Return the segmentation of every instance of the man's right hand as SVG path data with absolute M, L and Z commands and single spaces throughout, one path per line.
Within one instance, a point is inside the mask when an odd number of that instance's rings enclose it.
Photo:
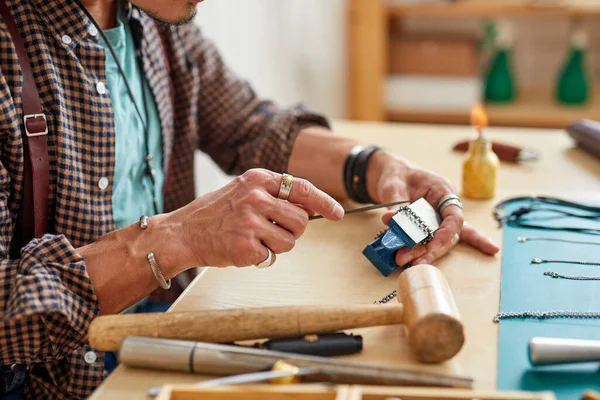
M 340 220 L 344 215 L 343 209 L 339 203 L 304 179 L 294 178 L 293 185 L 287 202 L 277 198 L 282 178 L 281 174 L 261 169 L 253 169 L 236 178 L 227 186 L 198 198 L 188 205 L 168 215 L 168 222 L 181 228 L 181 243 L 185 247 L 175 246 L 171 247 L 182 251 L 181 257 L 169 255 L 182 264 L 177 267 L 189 268 L 193 266 L 213 266 L 218 267 L 235 266 L 240 267 L 249 266 L 263 262 L 268 256 L 268 249 L 272 250 L 273 256 L 290 251 L 294 246 L 296 241 L 304 232 L 308 223 L 309 214 L 318 213 L 331 220 Z

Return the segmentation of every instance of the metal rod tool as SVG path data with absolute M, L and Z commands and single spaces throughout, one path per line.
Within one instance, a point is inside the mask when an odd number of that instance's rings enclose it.
M 465 377 L 423 371 L 418 369 L 385 367 L 376 365 L 338 360 L 322 357 L 301 355 L 235 346 L 196 342 L 136 337 L 129 337 L 124 340 L 119 353 L 119 362 L 129 367 L 192 373 L 207 375 L 233 375 L 270 370 L 279 360 L 302 369 L 308 367 L 318 370 L 319 374 L 315 374 L 313 378 L 320 382 L 324 380 L 336 383 L 402 386 L 424 386 L 472 388 L 473 380 Z
M 363 212 L 384 208 L 410 203 L 409 201 L 399 201 L 383 204 L 377 204 L 358 208 L 345 210 L 346 215 Z M 308 220 L 316 220 L 325 218 L 321 215 L 310 216 Z

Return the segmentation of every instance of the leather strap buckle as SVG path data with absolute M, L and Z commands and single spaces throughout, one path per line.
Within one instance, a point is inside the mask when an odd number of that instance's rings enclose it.
M 26 135 L 29 137 L 33 137 L 40 136 L 48 134 L 48 129 L 47 120 L 45 114 L 29 114 L 24 116 L 24 123 Z

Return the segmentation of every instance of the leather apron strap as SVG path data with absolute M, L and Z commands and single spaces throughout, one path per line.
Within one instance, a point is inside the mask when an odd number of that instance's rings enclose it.
M 17 25 L 7 5 L 6 0 L 0 0 L 0 13 L 6 24 L 16 50 L 23 77 L 22 94 L 23 126 L 22 136 L 23 144 L 25 177 L 22 201 L 19 217 L 12 244 L 11 254 L 17 258 L 21 248 L 34 238 L 39 238 L 47 232 L 48 214 L 49 166 L 47 136 L 48 130 L 46 117 L 42 110 L 41 102 L 25 46 Z

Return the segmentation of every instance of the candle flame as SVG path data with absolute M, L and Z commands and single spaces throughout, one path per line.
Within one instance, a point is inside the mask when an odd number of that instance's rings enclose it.
M 471 125 L 476 128 L 481 129 L 485 128 L 488 124 L 488 120 L 487 115 L 482 105 L 478 104 L 474 104 L 471 111 Z

